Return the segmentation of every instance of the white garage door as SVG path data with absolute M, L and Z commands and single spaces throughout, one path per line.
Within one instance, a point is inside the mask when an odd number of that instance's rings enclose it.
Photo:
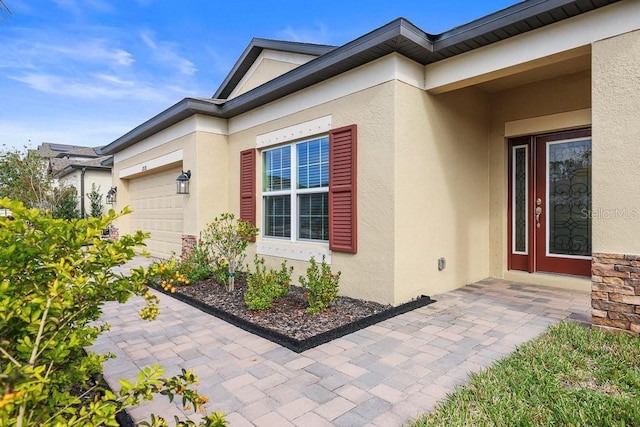
M 150 233 L 150 238 L 146 240 L 147 250 L 155 257 L 168 258 L 175 254 L 179 255 L 181 251 L 181 242 L 183 231 L 183 200 L 184 196 L 176 194 L 176 180 L 182 169 L 178 167 L 141 177 L 132 179 L 129 184 L 131 215 L 131 225 L 133 230 L 141 230 Z

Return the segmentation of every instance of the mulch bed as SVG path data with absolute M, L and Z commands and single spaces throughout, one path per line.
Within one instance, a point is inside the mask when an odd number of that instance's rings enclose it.
M 343 296 L 338 296 L 326 311 L 314 314 L 306 312 L 307 304 L 302 287 L 293 286 L 287 296 L 275 301 L 270 309 L 263 311 L 254 311 L 247 308 L 243 296 L 247 288 L 246 282 L 241 275 L 236 283 L 234 291 L 227 291 L 225 286 L 218 285 L 213 279 L 207 279 L 187 286 L 177 287 L 175 293 L 166 293 L 160 287 L 156 289 L 237 326 L 275 342 L 297 352 L 303 351 L 421 306 L 434 302 L 429 297 L 423 296 L 400 306 L 383 305 L 372 301 L 361 300 Z

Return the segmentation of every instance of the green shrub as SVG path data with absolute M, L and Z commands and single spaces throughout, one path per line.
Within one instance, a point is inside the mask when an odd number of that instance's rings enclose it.
M 103 200 L 103 196 L 100 192 L 100 186 L 96 187 L 95 183 L 92 183 L 91 192 L 88 193 L 87 196 L 90 202 L 90 211 L 89 216 L 94 217 L 101 217 L 104 212 Z
M 247 265 L 247 281 L 248 289 L 244 295 L 245 302 L 248 307 L 253 310 L 264 310 L 270 308 L 274 300 L 281 298 L 287 295 L 290 291 L 291 275 L 293 271 L 293 267 L 287 267 L 286 260 L 282 262 L 280 270 L 269 269 L 268 273 L 264 263 L 264 258 L 260 258 L 256 255 L 254 259 L 255 272 L 251 273 Z
M 206 278 L 211 277 L 214 269 L 211 262 L 207 249 L 202 240 L 196 241 L 196 243 L 188 253 L 181 257 L 179 262 L 177 264 L 177 271 L 187 279 L 186 284 L 195 283 Z
M 229 271 L 229 264 L 225 258 L 220 257 L 214 259 L 212 266 L 212 273 L 214 278 L 217 283 L 224 286 L 228 284 L 230 272 Z
M 121 265 L 133 258 L 147 236 L 141 232 L 114 241 L 101 239 L 102 230 L 120 216 L 112 210 L 105 217 L 72 220 L 56 219 L 38 210 L 27 210 L 22 203 L 0 198 L 0 207 L 11 210 L 14 219 L 0 217 L 0 426 L 73 426 L 117 425 L 114 414 L 125 407 L 138 404 L 141 399 L 150 400 L 156 393 L 182 397 L 183 404 L 190 404 L 198 411 L 207 400 L 188 387 L 198 380 L 189 370 L 174 378 L 162 378 L 162 368 L 144 368 L 135 384 L 126 383 L 118 396 L 99 385 L 92 385 L 91 377 L 101 374 L 103 362 L 113 356 L 84 352 L 109 325 L 97 323 L 102 313 L 102 306 L 109 301 L 125 302 L 133 295 L 143 296 L 148 303 L 140 312 L 143 318 L 151 320 L 158 314 L 157 297 L 147 290 L 146 282 L 162 274 L 161 265 L 153 265 L 148 269 L 131 269 L 129 276 L 115 272 L 114 267 Z M 223 425 L 224 417 L 218 413 L 204 418 L 202 426 Z
M 323 255 L 322 261 L 319 267 L 313 256 L 310 260 L 310 267 L 308 267 L 306 277 L 302 276 L 299 277 L 299 282 L 306 292 L 304 294 L 308 301 L 307 313 L 316 313 L 324 311 L 337 296 L 341 271 L 334 275 L 325 261 L 325 256 Z

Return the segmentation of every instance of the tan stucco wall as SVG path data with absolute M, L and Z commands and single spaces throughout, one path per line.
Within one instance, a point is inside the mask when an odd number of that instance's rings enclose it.
M 184 216 L 184 233 L 197 235 L 202 228 L 216 216 L 229 210 L 228 205 L 228 162 L 227 136 L 204 131 L 197 131 L 155 146 L 155 147 L 117 162 L 114 166 L 113 176 L 114 184 L 118 186 L 117 202 L 114 206 L 118 211 L 130 203 L 128 188 L 130 180 L 142 176 L 156 175 L 160 171 L 180 165 L 184 170 L 191 170 L 192 174 L 190 182 L 190 194 L 183 196 Z M 179 150 L 183 151 L 183 161 L 170 164 L 122 179 L 119 178 L 120 171 L 172 153 Z M 128 216 L 126 216 L 118 220 L 117 225 L 122 233 L 130 233 L 134 231 L 130 229 Z
M 180 163 L 169 164 L 159 168 L 147 170 L 143 173 L 138 174 L 121 179 L 119 177 L 122 170 L 148 161 L 173 152 L 182 149 L 184 150 L 184 165 L 194 164 L 196 156 L 195 147 L 196 134 L 192 133 L 179 138 L 119 161 L 116 159 L 113 169 L 113 180 L 114 186 L 117 186 L 117 197 L 113 207 L 117 212 L 121 211 L 125 206 L 131 206 L 131 201 L 129 191 L 129 184 L 131 180 L 141 176 L 152 176 L 163 170 L 170 169 L 180 166 Z M 120 235 L 127 234 L 131 234 L 137 230 L 132 229 L 131 220 L 131 215 L 125 215 L 116 221 L 115 226 L 118 227 Z M 183 205 L 186 208 L 190 208 L 190 196 L 184 196 Z M 127 155 L 126 151 L 121 155 Z
M 640 71 L 640 31 L 636 31 L 594 43 L 593 48 L 592 62 L 593 68 L 593 165 L 595 178 L 593 184 L 593 226 L 594 252 L 629 254 L 640 254 Z
M 487 277 L 489 273 L 489 189 L 487 136 L 488 118 L 488 97 L 479 90 L 471 88 L 440 95 L 432 95 L 403 83 L 397 83 L 396 111 L 395 224 L 395 302 L 403 302 L 422 294 L 431 296 Z M 441 271 L 437 270 L 440 256 L 446 259 L 446 268 Z
M 270 59 L 263 59 L 252 75 L 237 89 L 237 94 L 235 90 L 233 95 L 237 96 L 261 85 L 281 75 L 298 67 L 300 65 L 298 64 Z
M 229 166 L 230 210 L 237 214 L 239 206 L 239 152 L 256 146 L 256 136 L 331 114 L 333 128 L 354 124 L 358 125 L 358 249 L 357 255 L 332 252 L 332 270 L 342 272 L 341 293 L 355 297 L 375 300 L 386 303 L 394 303 L 394 249 L 393 245 L 394 231 L 394 123 L 394 107 L 395 83 L 389 82 L 288 116 L 229 136 Z M 288 261 L 295 267 L 294 279 L 305 272 L 308 263 L 301 261 Z M 270 266 L 278 267 L 283 259 L 272 257 L 264 257 Z M 261 208 L 258 200 L 257 227 L 262 227 Z M 261 173 L 257 173 L 258 199 L 261 186 Z M 252 261 L 254 251 L 251 246 L 247 260 Z M 261 158 L 258 154 L 257 163 L 260 171 Z M 276 108 L 272 105 L 262 108 Z
M 193 163 L 187 163 L 186 157 L 184 162 L 185 168 L 192 168 L 192 180 L 191 193 L 188 197 L 190 205 L 185 211 L 185 234 L 198 235 L 201 230 L 215 217 L 230 210 L 229 203 L 229 172 L 227 136 L 205 132 L 197 132 Z
M 589 70 L 579 72 L 518 87 L 491 94 L 490 99 L 489 156 L 490 208 L 490 276 L 495 277 L 503 277 L 507 269 L 507 177 L 508 156 L 505 135 L 505 124 L 509 122 L 534 118 L 538 118 L 536 126 L 542 132 L 550 132 L 564 129 L 563 121 L 554 118 L 554 114 L 576 111 L 591 108 L 591 78 Z M 523 281 L 527 281 L 527 276 L 521 276 Z M 547 120 L 548 126 L 542 125 Z

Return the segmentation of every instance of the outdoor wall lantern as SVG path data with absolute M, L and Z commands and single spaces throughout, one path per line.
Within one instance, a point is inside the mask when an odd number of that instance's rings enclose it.
M 109 204 L 113 204 L 116 200 L 117 187 L 111 187 L 107 193 L 106 196 L 106 203 Z
M 186 171 L 182 171 L 180 175 L 178 176 L 176 180 L 177 188 L 177 194 L 189 194 L 189 183 L 191 175 L 191 174 L 190 170 Z

